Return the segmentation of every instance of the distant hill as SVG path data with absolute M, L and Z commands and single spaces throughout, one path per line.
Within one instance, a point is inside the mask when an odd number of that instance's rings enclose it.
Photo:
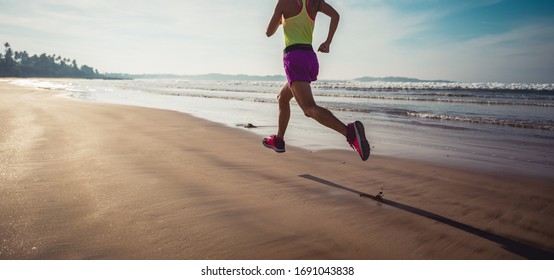
M 181 79 L 196 80 L 219 81 L 234 81 L 232 80 L 241 81 L 286 81 L 285 76 L 279 75 L 267 75 L 263 76 L 251 75 L 240 74 L 236 75 L 230 75 L 226 74 L 214 73 L 195 75 L 186 75 L 164 74 L 129 74 L 109 73 L 104 75 L 112 78 L 129 79 Z
M 194 75 L 159 74 L 129 74 L 105 73 L 106 77 L 121 79 L 181 79 L 194 80 L 217 81 L 269 81 L 282 82 L 286 81 L 286 77 L 283 75 L 253 75 L 239 74 L 233 75 L 217 73 L 213 73 Z M 451 83 L 454 81 L 444 80 L 421 80 L 416 78 L 400 77 L 370 77 L 367 76 L 354 79 L 352 81 L 367 82 L 400 82 L 421 83 L 425 82 L 446 83 Z M 349 81 L 347 80 L 321 80 L 324 81 Z
M 232 75 L 213 73 L 208 74 L 187 76 L 191 79 L 210 80 L 229 80 L 252 81 L 285 81 L 286 77 L 282 75 L 267 75 L 263 76 L 251 75 L 240 74 L 236 75 Z
M 219 81 L 278 81 L 276 82 L 286 81 L 286 77 L 282 75 L 264 75 L 266 76 L 240 74 L 234 75 L 215 73 L 192 75 L 161 74 L 126 74 L 108 73 L 104 75 L 112 78 L 125 79 L 181 79 L 196 80 Z M 365 82 L 410 82 L 414 83 L 423 82 L 432 82 L 449 83 L 453 81 L 445 80 L 422 80 L 414 78 L 400 77 L 361 77 L 354 79 L 354 81 Z
M 355 81 L 366 82 L 409 82 L 413 83 L 428 82 L 446 83 L 450 83 L 453 81 L 443 80 L 422 80 L 414 78 L 400 77 L 369 77 L 365 76 L 367 77 L 356 78 Z

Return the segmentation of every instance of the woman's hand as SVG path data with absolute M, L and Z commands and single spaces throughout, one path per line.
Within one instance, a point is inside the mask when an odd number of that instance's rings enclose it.
M 319 52 L 325 53 L 329 53 L 330 49 L 330 42 L 324 41 L 326 42 L 322 43 L 318 49 Z

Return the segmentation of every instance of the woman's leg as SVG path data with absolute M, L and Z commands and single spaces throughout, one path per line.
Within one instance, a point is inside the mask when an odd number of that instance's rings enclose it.
M 319 106 L 315 103 L 311 89 L 310 83 L 302 81 L 294 81 L 291 86 L 292 92 L 297 102 L 304 112 L 306 116 L 313 118 L 321 124 L 334 130 L 340 133 L 346 137 L 347 135 L 347 126 L 339 120 L 328 110 Z
M 284 139 L 284 136 L 289 123 L 290 115 L 290 101 L 293 96 L 291 89 L 288 83 L 286 83 L 281 90 L 278 97 L 279 106 L 278 131 L 277 135 L 280 139 Z

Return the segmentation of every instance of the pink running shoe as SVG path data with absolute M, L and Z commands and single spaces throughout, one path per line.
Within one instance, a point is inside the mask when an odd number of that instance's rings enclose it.
M 360 156 L 363 161 L 367 160 L 370 154 L 370 147 L 365 135 L 364 125 L 359 121 L 355 121 L 354 123 L 350 123 L 347 127 L 347 140 L 350 145 Z
M 263 139 L 262 144 L 266 147 L 272 149 L 277 153 L 281 153 L 285 152 L 285 141 L 277 136 L 275 135 L 270 135 L 272 136 Z

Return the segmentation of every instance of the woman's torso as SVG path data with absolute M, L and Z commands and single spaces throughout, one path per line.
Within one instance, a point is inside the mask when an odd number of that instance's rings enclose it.
M 315 24 L 315 18 L 319 8 L 319 0 L 291 0 L 286 2 L 283 13 L 283 27 L 286 47 L 297 44 L 312 44 L 312 37 Z

